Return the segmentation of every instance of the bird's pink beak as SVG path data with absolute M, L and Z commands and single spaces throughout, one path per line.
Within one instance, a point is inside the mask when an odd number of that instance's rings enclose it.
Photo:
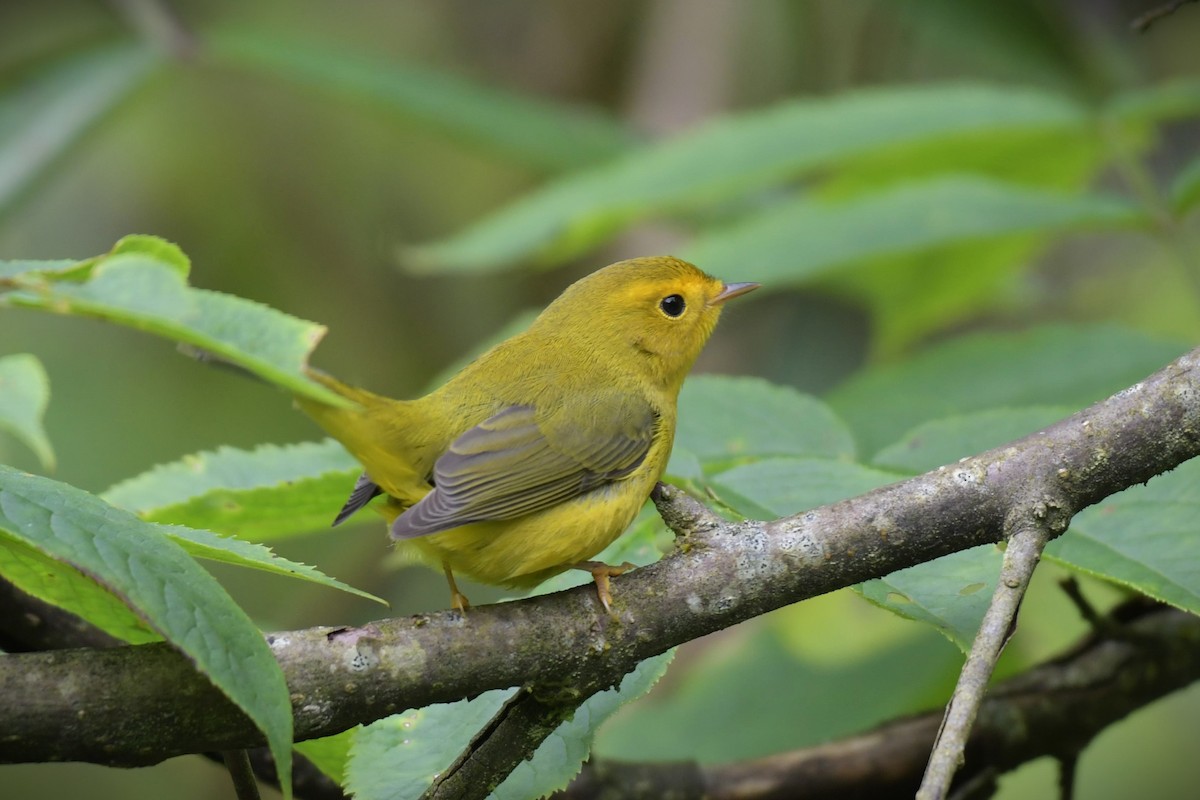
M 753 282 L 742 282 L 738 283 L 725 283 L 722 291 L 710 301 L 710 305 L 719 305 L 730 299 L 747 293 L 759 288 L 761 284 Z

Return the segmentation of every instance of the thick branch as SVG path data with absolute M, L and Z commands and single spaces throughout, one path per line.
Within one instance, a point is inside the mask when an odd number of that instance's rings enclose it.
M 1077 510 L 1170 469 L 1200 453 L 1200 351 L 1186 355 L 1150 378 L 1049 428 L 1017 442 L 846 501 L 775 521 L 697 525 L 672 556 L 614 581 L 614 616 L 598 613 L 591 587 L 473 610 L 469 617 L 444 613 L 381 621 L 356 628 L 313 628 L 269 637 L 291 688 L 297 738 L 324 736 L 407 709 L 473 696 L 487 689 L 560 682 L 611 686 L 642 659 L 779 607 L 1000 538 L 1015 504 L 1034 503 L 1048 515 L 1055 536 Z M 0 658 L 0 730 L 0 762 L 78 760 L 117 765 L 151 764 L 182 753 L 252 747 L 262 740 L 250 722 L 168 645 L 145 645 L 107 650 L 19 654 Z M 673 504 L 681 493 L 668 487 L 662 495 Z
M 1173 609 L 1157 607 L 1127 626 L 1106 625 L 1107 635 L 1093 636 L 1071 652 L 993 687 L 984 701 L 967 746 L 967 760 L 958 781 L 971 781 L 984 769 L 999 773 L 1046 755 L 1068 760 L 1098 733 L 1140 707 L 1200 679 L 1200 617 Z M 554 797 L 563 800 L 671 797 L 678 800 L 777 800 L 802 796 L 810 800 L 868 798 L 875 800 L 911 798 L 918 787 L 927 756 L 942 721 L 941 711 L 888 723 L 864 734 L 816 747 L 733 764 L 705 766 L 689 762 L 665 764 L 597 760 L 588 764 L 569 788 Z

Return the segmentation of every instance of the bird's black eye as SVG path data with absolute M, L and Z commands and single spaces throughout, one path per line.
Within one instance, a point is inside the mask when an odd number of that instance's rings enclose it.
M 682 315 L 686 307 L 685 299 L 681 295 L 673 294 L 662 299 L 659 304 L 662 311 L 669 317 L 676 318 Z

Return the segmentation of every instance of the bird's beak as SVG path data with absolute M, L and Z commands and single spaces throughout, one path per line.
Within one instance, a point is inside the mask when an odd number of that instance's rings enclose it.
M 739 283 L 725 283 L 722 291 L 710 301 L 710 305 L 719 305 L 730 299 L 747 293 L 759 288 L 761 284 L 753 282 L 743 282 Z

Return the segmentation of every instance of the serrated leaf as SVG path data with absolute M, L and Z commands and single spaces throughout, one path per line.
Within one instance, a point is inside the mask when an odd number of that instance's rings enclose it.
M 125 602 L 155 630 L 196 664 L 197 668 L 250 717 L 267 738 L 284 786 L 290 784 L 292 732 L 291 706 L 285 679 L 261 632 L 213 578 L 155 526 L 147 524 L 85 492 L 66 485 L 0 466 L 0 531 L 46 557 L 72 566 Z
M 606 160 L 624 151 L 635 141 L 633 135 L 615 120 L 592 108 L 570 108 L 478 84 L 451 74 L 395 61 L 368 60 L 360 53 L 334 49 L 327 44 L 306 43 L 252 31 L 224 31 L 206 37 L 206 54 L 240 66 L 268 71 L 299 82 L 368 101 L 372 107 L 394 111 L 415 122 L 539 169 L 554 170 L 578 167 Z
M 827 99 L 794 101 L 773 108 L 720 119 L 695 132 L 632 154 L 607 165 L 553 183 L 449 239 L 408 251 L 406 262 L 422 271 L 479 271 L 499 268 L 520 259 L 566 258 L 596 244 L 628 224 L 651 215 L 707 205 L 857 157 L 921 141 L 948 139 L 988 131 L 1042 131 L 1082 127 L 1089 119 L 1081 107 L 1065 97 L 1037 91 L 974 85 L 862 90 Z
M 199 530 L 173 525 L 165 525 L 160 528 L 164 534 L 171 538 L 193 557 L 206 559 L 241 567 L 249 568 L 307 581 L 362 597 L 387 606 L 387 601 L 330 577 L 313 567 L 293 561 L 277 555 L 265 546 L 231 537 L 224 537 L 206 530 Z
M 447 767 L 512 694 L 511 690 L 493 690 L 469 701 L 431 706 L 382 720 L 361 729 L 350 752 L 346 786 L 358 800 L 419 798 L 437 774 Z M 564 723 L 542 743 L 530 760 L 522 763 L 489 795 L 497 800 L 524 800 L 545 795 L 563 787 L 576 775 L 589 752 L 595 729 L 623 704 L 647 692 L 665 671 L 675 651 L 645 660 L 623 679 L 618 689 L 599 692 L 580 706 L 571 720 Z
M 53 470 L 55 462 L 53 450 L 43 425 L 43 417 L 49 401 L 49 381 L 41 362 L 30 353 L 0 357 L 0 430 L 7 430 L 26 445 L 37 456 L 43 467 Z
M 1016 333 L 983 333 L 961 337 L 930 348 L 905 362 L 872 367 L 857 374 L 827 397 L 830 406 L 846 421 L 864 453 L 871 455 L 925 421 L 1000 406 L 1051 404 L 1079 409 L 1145 377 L 1190 348 L 1187 344 L 1159 340 L 1135 332 L 1104 326 L 1043 326 Z
M 122 238 L 111 253 L 80 263 L 87 268 L 82 280 L 46 280 L 46 273 L 22 283 L 21 290 L 0 295 L 0 300 L 16 305 L 61 313 L 96 317 L 139 329 L 209 352 L 294 392 L 336 405 L 345 405 L 345 400 L 305 377 L 306 358 L 324 334 L 325 327 L 290 316 L 262 304 L 231 295 L 189 287 L 186 282 L 187 259 L 174 245 L 148 235 Z
M 0 576 L 26 593 L 78 616 L 113 636 L 133 644 L 159 641 L 163 638 L 120 599 L 94 579 L 67 564 L 50 557 L 18 538 L 10 536 L 0 524 Z
M 712 485 L 723 501 L 749 516 L 767 519 L 789 515 L 856 496 L 898 480 L 903 476 L 847 462 L 812 458 L 773 458 L 733 467 L 712 477 Z
M 1171 205 L 1176 214 L 1185 214 L 1200 203 L 1200 158 L 1195 158 L 1182 169 L 1172 182 L 1170 192 Z
M 40 72 L 12 85 L 0 98 L 0 212 L 9 207 L 18 195 L 70 147 L 92 125 L 130 95 L 164 59 L 154 48 L 139 42 L 129 42 L 116 45 L 107 45 L 83 54 L 74 54 L 63 60 L 53 62 Z
M 1048 233 L 1085 227 L 1127 225 L 1145 217 L 1139 207 L 1120 197 L 1052 192 L 966 175 L 957 175 L 910 182 L 879 192 L 833 202 L 806 197 L 772 206 L 768 210 L 729 228 L 704 234 L 683 250 L 682 256 L 726 280 L 760 280 L 766 289 L 784 287 L 871 259 L 915 252 L 973 240 L 986 240 L 1015 234 Z
M 102 495 L 108 503 L 133 511 L 145 520 L 183 525 L 234 535 L 247 540 L 264 541 L 328 528 L 339 507 L 344 503 L 363 468 L 336 441 L 327 441 L 279 446 L 264 445 L 249 451 L 224 446 L 213 452 L 201 452 L 155 468 L 113 486 Z
M 758 378 L 708 375 L 690 377 L 684 384 L 679 397 L 675 447 L 668 469 L 669 474 L 683 476 L 690 458 L 704 465 L 715 466 L 739 460 L 777 456 L 817 456 L 831 458 L 853 458 L 855 445 L 846 427 L 823 402 L 789 387 L 775 385 Z
M 853 587 L 868 600 L 903 617 L 931 625 L 965 653 L 969 651 L 995 589 L 1002 559 L 1001 551 L 993 545 L 986 545 L 954 553 Z
M 1067 565 L 1131 587 L 1150 596 L 1193 613 L 1200 613 L 1200 563 L 1195 544 L 1200 525 L 1200 462 L 1192 459 L 1169 473 L 1152 478 L 1147 484 L 1131 487 L 1080 513 L 1074 518 L 1067 533 L 1050 543 L 1045 550 L 1046 556 Z
M 1000 408 L 953 416 L 924 423 L 911 430 L 898 441 L 880 450 L 872 461 L 873 465 L 880 468 L 918 474 L 952 463 L 1039 431 L 1079 409 L 1066 406 L 1033 406 L 1021 408 Z

